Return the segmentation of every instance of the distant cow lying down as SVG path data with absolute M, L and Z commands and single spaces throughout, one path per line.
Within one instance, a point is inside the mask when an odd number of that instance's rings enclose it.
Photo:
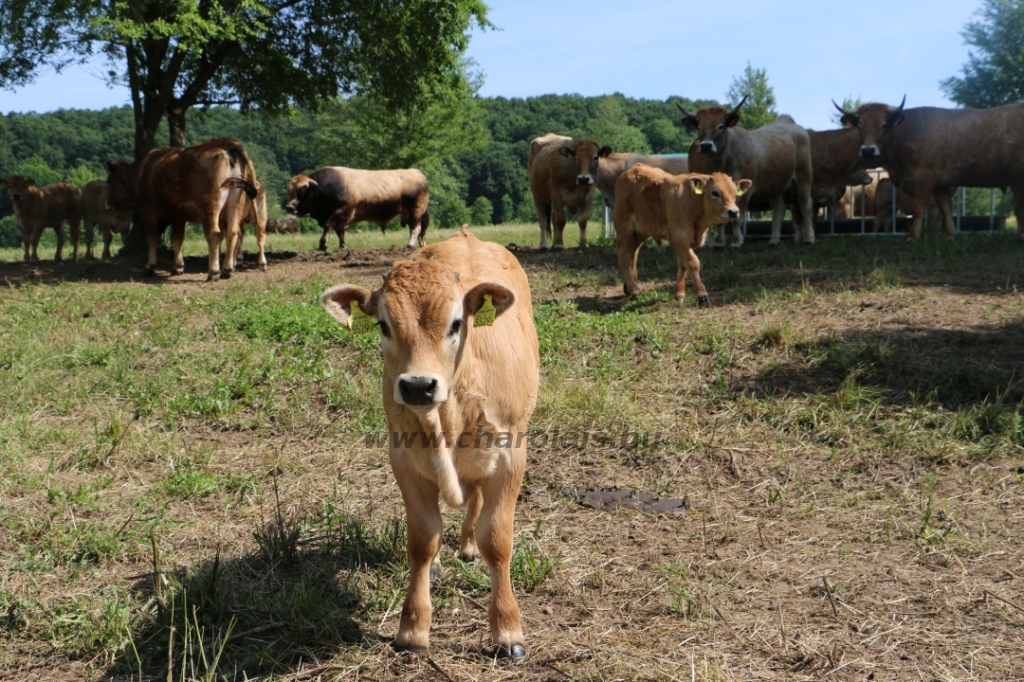
M 282 218 L 270 219 L 267 222 L 266 230 L 268 234 L 297 234 L 301 231 L 299 219 L 293 216 L 287 216 Z
M 321 167 L 308 175 L 300 174 L 292 177 L 287 184 L 288 203 L 285 210 L 297 216 L 313 217 L 324 230 L 318 248 L 326 252 L 329 233 L 333 230 L 338 235 L 340 249 L 345 246 L 345 230 L 349 225 L 364 221 L 373 222 L 383 229 L 393 218 L 400 217 L 402 225 L 410 229 L 409 248 L 426 245 L 425 234 L 429 224 L 429 187 L 426 177 L 418 169 L 366 170 L 341 167 Z
M 536 404 L 539 375 L 539 353 L 528 280 L 516 257 L 500 245 L 483 242 L 464 229 L 447 240 L 415 251 L 410 260 L 397 262 L 374 292 L 357 285 L 341 285 L 326 292 L 321 299 L 329 312 L 352 330 L 379 330 L 383 355 L 383 401 L 391 435 L 390 462 L 407 510 L 410 581 L 394 646 L 401 650 L 421 650 L 427 648 L 431 620 L 430 567 L 439 550 L 444 526 L 438 501 L 467 510 L 460 541 L 464 560 L 481 554 L 490 569 L 491 595 L 489 614 L 491 638 L 499 657 L 521 660 L 525 653 L 519 610 L 510 581 L 515 506 L 526 462 L 525 429 Z
M 79 257 L 80 204 L 78 189 L 64 181 L 40 188 L 36 187 L 32 178 L 26 178 L 20 175 L 14 175 L 7 178 L 0 178 L 0 185 L 7 188 L 13 205 L 15 216 L 23 238 L 25 262 L 38 261 L 38 244 L 44 229 L 48 227 L 53 228 L 57 234 L 56 261 L 61 261 L 65 237 L 64 226 L 65 220 L 70 228 L 73 247 L 73 260 L 77 261 Z
M 678 256 L 677 299 L 684 300 L 687 272 L 693 278 L 699 306 L 709 305 L 708 293 L 699 276 L 700 263 L 693 249 L 703 245 L 708 227 L 733 220 L 739 216 L 736 197 L 750 190 L 752 184 L 749 179 L 742 179 L 735 183 L 725 173 L 675 175 L 638 163 L 621 175 L 616 184 L 615 216 L 616 248 L 624 279 L 624 294 L 631 296 L 638 294 L 637 273 L 637 260 L 639 248 L 648 237 L 668 240 Z

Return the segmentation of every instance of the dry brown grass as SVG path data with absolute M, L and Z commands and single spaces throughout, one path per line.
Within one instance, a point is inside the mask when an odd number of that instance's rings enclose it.
M 705 312 L 669 301 L 672 256 L 643 251 L 641 298 L 625 302 L 612 252 L 519 253 L 531 277 L 543 348 L 543 389 L 532 428 L 562 437 L 532 450 L 517 515 L 517 591 L 530 653 L 522 666 L 501 665 L 487 658 L 486 572 L 456 560 L 459 514 L 449 513 L 429 657 L 401 657 L 391 651 L 405 579 L 403 509 L 383 451 L 362 446 L 362 431 L 383 428 L 376 397 L 379 367 L 372 341 L 354 342 L 300 315 L 295 336 L 260 337 L 248 324 L 265 324 L 312 302 L 327 282 L 375 283 L 394 255 L 383 251 L 274 260 L 266 276 L 250 269 L 212 287 L 201 284 L 202 262 L 163 288 L 123 282 L 131 269 L 0 265 L 12 286 L 0 291 L 0 388 L 8 398 L 0 413 L 0 680 L 167 679 L 167 649 L 172 649 L 174 679 L 201 678 L 229 631 L 215 679 L 320 680 L 1024 680 L 1024 437 L 1021 424 L 1024 300 L 1016 290 L 1024 259 L 1009 239 L 978 241 L 820 245 L 815 253 L 752 246 L 744 255 L 702 253 L 715 307 Z M 571 493 L 596 485 L 687 499 L 689 511 L 682 519 L 583 507 Z

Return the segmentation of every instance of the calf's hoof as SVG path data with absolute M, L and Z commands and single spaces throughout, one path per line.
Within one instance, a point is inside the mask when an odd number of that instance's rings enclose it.
M 214 281 L 218 281 L 221 276 L 221 272 L 209 272 L 206 281 L 209 282 Z
M 221 278 L 225 279 L 229 279 L 232 277 L 233 271 L 234 270 L 228 269 L 224 269 L 221 273 Z
M 424 654 L 428 651 L 427 647 L 400 645 L 396 642 L 392 642 L 392 648 L 396 653 L 407 656 L 414 656 Z
M 264 262 L 259 265 L 259 270 L 263 272 L 267 272 L 267 263 Z
M 151 266 L 145 266 L 143 273 L 143 277 L 152 277 L 156 275 L 156 271 L 155 267 Z
M 815 246 L 815 242 L 811 241 L 805 241 L 804 244 L 807 248 L 812 248 Z
M 707 295 L 697 296 L 697 302 L 699 307 L 708 307 L 710 304 L 709 298 Z
M 564 244 L 556 244 L 552 246 L 552 250 L 555 251 L 561 251 L 565 249 L 565 248 Z
M 180 266 L 175 266 L 171 271 L 172 276 L 180 275 L 184 274 L 185 270 L 184 265 Z
M 519 663 L 524 660 L 526 653 L 525 645 L 519 644 L 514 644 L 512 645 L 502 645 L 498 646 L 495 652 L 495 657 L 500 660 L 508 660 L 514 663 Z

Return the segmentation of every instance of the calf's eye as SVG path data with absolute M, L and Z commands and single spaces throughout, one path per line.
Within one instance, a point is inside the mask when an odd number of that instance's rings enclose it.
M 711 193 L 711 194 L 714 198 L 719 199 L 722 197 L 722 193 L 720 192 L 716 189 L 716 190 Z
M 383 337 L 390 338 L 390 332 L 389 327 L 386 321 L 381 320 L 377 322 Z
M 462 319 L 457 319 L 452 322 L 449 334 L 453 336 L 459 334 L 461 330 L 463 323 Z

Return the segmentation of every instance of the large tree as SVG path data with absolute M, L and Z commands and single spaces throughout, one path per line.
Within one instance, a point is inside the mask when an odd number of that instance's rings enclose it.
M 731 106 L 736 106 L 741 100 L 746 99 L 740 115 L 740 126 L 749 130 L 757 129 L 769 123 L 779 116 L 775 109 L 776 101 L 772 87 L 768 83 L 766 69 L 755 69 L 748 63 L 742 75 L 734 78 L 725 97 Z
M 14 89 L 32 81 L 43 66 L 59 70 L 71 64 L 91 61 L 102 55 L 109 65 L 108 82 L 130 88 L 135 121 L 134 153 L 137 160 L 157 144 L 155 135 L 162 119 L 167 119 L 172 146 L 185 144 L 185 114 L 191 107 L 230 104 L 277 114 L 296 106 L 314 109 L 342 93 L 369 92 L 389 106 L 411 112 L 428 98 L 442 98 L 461 82 L 459 59 L 467 46 L 470 25 L 488 26 L 483 0 L 164 0 L 5 0 L 0 3 L 0 86 Z
M 962 67 L 962 76 L 954 76 L 941 82 L 942 89 L 953 101 L 965 107 L 986 108 L 1024 100 L 1024 0 L 984 0 L 977 14 L 978 19 L 967 24 L 962 34 L 966 43 L 977 50 L 968 53 L 968 62 Z

